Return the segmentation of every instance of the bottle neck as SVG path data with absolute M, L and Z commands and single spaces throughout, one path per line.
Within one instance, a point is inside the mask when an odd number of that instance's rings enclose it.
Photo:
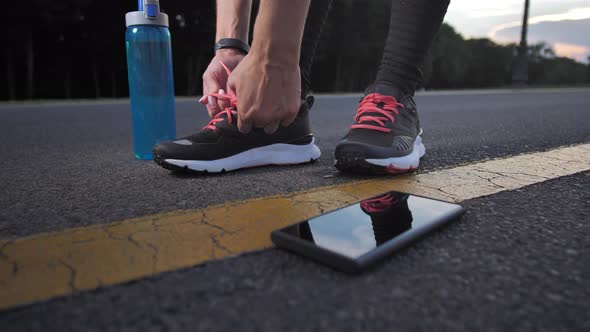
M 159 12 L 156 17 L 147 17 L 143 11 L 136 11 L 132 12 L 128 12 L 125 16 L 126 26 L 127 27 L 134 25 L 151 25 L 158 26 L 169 27 L 169 19 L 167 14 Z

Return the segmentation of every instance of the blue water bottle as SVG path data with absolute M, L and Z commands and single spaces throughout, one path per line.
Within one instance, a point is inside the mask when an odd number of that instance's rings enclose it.
M 171 46 L 171 38 L 168 26 L 168 16 L 164 13 L 160 13 L 159 0 L 139 0 L 138 11 L 126 13 L 126 45 L 130 99 L 132 117 L 134 152 L 136 158 L 146 160 L 152 159 L 152 146 L 161 141 L 174 139 L 176 135 L 176 127 L 174 105 L 174 91 Z

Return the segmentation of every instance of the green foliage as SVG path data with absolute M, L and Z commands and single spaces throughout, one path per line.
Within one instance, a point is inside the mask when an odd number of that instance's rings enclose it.
M 447 24 L 443 24 L 437 36 L 434 41 L 425 65 L 425 87 L 429 89 L 470 88 L 500 87 L 511 84 L 511 68 L 517 45 L 512 44 L 506 45 L 497 44 L 488 39 L 464 39 Z M 556 57 L 552 48 L 544 43 L 529 45 L 528 57 L 529 61 L 529 85 L 578 85 L 590 83 L 590 65 L 585 65 L 568 58 Z
M 428 83 L 428 87 L 437 89 L 442 88 L 460 88 L 464 86 L 464 79 L 467 75 L 468 69 L 465 65 L 467 60 L 470 56 L 469 50 L 462 36 L 457 33 L 450 25 L 443 24 L 438 34 L 433 42 L 424 66 L 424 81 Z
M 590 73 L 590 60 L 588 65 L 584 65 L 569 58 L 555 56 L 554 52 L 549 46 L 544 43 L 539 43 L 529 47 L 529 80 L 537 84 L 550 85 L 576 85 L 587 84 L 590 80 L 588 73 Z

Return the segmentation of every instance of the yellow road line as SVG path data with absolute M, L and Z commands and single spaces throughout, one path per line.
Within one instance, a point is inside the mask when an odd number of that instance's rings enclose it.
M 140 278 L 254 250 L 264 249 L 271 245 L 269 234 L 272 230 L 369 197 L 385 191 L 396 190 L 456 202 L 518 188 L 551 179 L 590 170 L 590 143 L 554 150 L 477 163 L 428 173 L 370 180 L 317 188 L 312 190 L 230 203 L 194 210 L 184 210 L 141 217 L 114 223 L 73 229 L 8 241 L 0 241 L 0 310 L 18 305 Z

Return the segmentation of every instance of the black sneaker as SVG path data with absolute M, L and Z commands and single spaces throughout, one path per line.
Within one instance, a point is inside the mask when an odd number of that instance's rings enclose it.
M 172 141 L 160 143 L 154 146 L 153 153 L 155 162 L 164 168 L 175 171 L 190 171 L 204 173 L 216 173 L 266 165 L 288 165 L 312 162 L 320 157 L 320 151 L 314 142 L 314 137 L 310 130 L 309 119 L 309 110 L 313 104 L 313 97 L 309 97 L 302 105 L 296 118 L 289 127 L 280 127 L 273 135 L 268 135 L 261 129 L 254 129 L 248 134 L 240 133 L 237 127 L 237 117 L 236 100 L 225 95 L 215 95 L 230 99 L 231 106 L 219 113 L 198 133 Z
M 399 101 L 394 97 L 377 93 L 371 93 L 363 98 L 359 104 L 356 115 L 348 133 L 337 146 L 335 152 L 335 167 L 342 171 L 378 174 L 393 174 L 414 171 L 419 165 L 420 158 L 425 154 L 425 148 L 422 142 L 418 117 L 415 104 L 411 96 L 407 95 L 401 97 Z

